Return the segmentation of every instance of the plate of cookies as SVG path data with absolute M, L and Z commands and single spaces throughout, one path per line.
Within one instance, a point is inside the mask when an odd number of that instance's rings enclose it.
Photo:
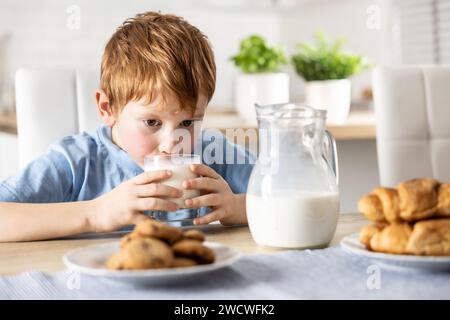
M 369 194 L 362 197 L 358 203 L 358 210 L 372 223 L 362 228 L 359 234 L 355 234 L 345 237 L 341 242 L 342 247 L 354 253 L 374 259 L 383 264 L 396 267 L 434 271 L 450 271 L 450 183 L 441 183 L 435 179 L 424 178 L 409 180 L 401 183 L 395 188 L 386 188 L 382 187 L 376 188 Z
M 167 225 L 151 219 L 138 223 L 132 232 L 124 236 L 118 241 L 73 250 L 64 255 L 63 261 L 69 270 L 92 276 L 98 276 L 108 280 L 124 282 L 135 284 L 144 284 L 164 281 L 212 271 L 227 267 L 237 261 L 241 255 L 234 249 L 219 243 L 206 241 L 205 235 L 198 229 L 185 230 Z

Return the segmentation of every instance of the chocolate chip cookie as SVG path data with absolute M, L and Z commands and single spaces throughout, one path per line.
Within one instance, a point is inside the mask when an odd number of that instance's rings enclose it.
M 152 238 L 136 238 L 131 240 L 124 246 L 120 252 L 111 256 L 106 265 L 111 269 L 124 269 L 131 270 L 148 269 L 167 268 L 172 266 L 174 258 L 173 252 L 167 244 L 160 240 Z
M 215 259 L 215 255 L 213 250 L 203 245 L 200 241 L 187 239 L 185 240 L 181 240 L 175 243 L 172 247 L 173 252 L 176 257 L 183 257 L 192 259 L 196 261 L 201 264 L 206 264 L 213 263 Z
M 133 232 L 137 235 L 143 237 L 156 238 L 165 241 L 170 244 L 176 241 L 181 238 L 182 234 L 182 230 L 175 227 L 169 226 L 163 223 L 153 220 L 147 220 L 137 224 Z
M 199 230 L 195 229 L 190 229 L 192 230 L 187 230 L 182 233 L 182 236 L 180 240 L 185 240 L 187 239 L 192 240 L 196 240 L 202 242 L 206 241 L 205 240 L 205 236 L 204 233 Z
M 195 261 L 195 260 L 187 258 L 181 257 L 175 257 L 173 261 L 172 267 L 175 268 L 185 267 L 189 267 L 194 266 L 199 264 Z

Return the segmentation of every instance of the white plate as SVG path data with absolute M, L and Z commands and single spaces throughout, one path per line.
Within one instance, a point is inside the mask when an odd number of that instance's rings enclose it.
M 70 251 L 64 255 L 63 261 L 69 270 L 83 274 L 94 276 L 107 280 L 132 284 L 149 284 L 169 281 L 213 271 L 229 266 L 238 260 L 240 255 L 235 249 L 213 242 L 206 242 L 203 244 L 215 251 L 216 261 L 211 264 L 201 265 L 189 267 L 166 269 L 130 270 L 107 270 L 104 264 L 110 255 L 119 251 L 120 242 L 116 241 L 110 243 L 86 247 Z
M 340 244 L 345 249 L 355 254 L 369 258 L 372 260 L 385 267 L 392 268 L 397 268 L 413 270 L 430 271 L 450 271 L 450 256 L 425 256 L 403 255 L 381 253 L 368 250 L 359 240 L 359 233 L 356 233 L 343 238 Z

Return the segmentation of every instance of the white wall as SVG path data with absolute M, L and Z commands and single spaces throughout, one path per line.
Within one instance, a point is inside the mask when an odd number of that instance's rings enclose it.
M 0 5 L 0 34 L 9 34 L 8 81 L 12 83 L 15 70 L 20 67 L 98 67 L 105 44 L 117 27 L 127 18 L 132 17 L 137 13 L 151 10 L 180 15 L 199 28 L 210 38 L 215 52 L 218 71 L 217 90 L 211 106 L 232 106 L 232 79 L 236 71 L 229 58 L 238 51 L 239 40 L 252 33 L 260 33 L 270 41 L 275 41 L 280 38 L 280 29 L 279 18 L 276 13 L 270 10 L 244 11 L 238 8 L 224 8 L 220 6 L 208 5 L 209 1 L 179 0 L 175 1 L 111 0 L 38 0 L 34 1 L 24 0 L 1 0 Z M 80 29 L 71 29 L 66 25 L 71 16 L 67 11 L 73 4 L 80 8 Z
M 18 149 L 17 136 L 15 135 L 0 132 L 0 181 L 1 181 L 14 174 L 18 173 Z
M 296 49 L 296 43 L 303 41 L 315 41 L 314 37 L 317 30 L 322 30 L 332 41 L 342 36 L 347 40 L 344 48 L 358 54 L 366 55 L 374 65 L 380 65 L 389 64 L 392 60 L 392 54 L 389 49 L 391 40 L 390 25 L 390 5 L 389 0 L 317 0 L 304 3 L 295 10 L 288 11 L 284 10 L 281 14 L 281 41 L 286 45 L 290 56 Z M 352 82 L 352 95 L 354 99 L 361 99 L 361 89 L 370 86 L 370 69 L 351 78 Z M 303 97 L 303 83 L 291 66 L 290 71 L 291 77 L 291 98 L 296 101 Z M 372 23 L 372 13 L 374 9 L 379 11 L 379 23 L 378 27 Z

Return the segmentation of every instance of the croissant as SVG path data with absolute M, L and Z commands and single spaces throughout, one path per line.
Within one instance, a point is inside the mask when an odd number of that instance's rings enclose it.
M 421 221 L 414 225 L 414 230 L 408 242 L 406 249 L 407 253 L 418 255 L 434 255 L 438 256 L 445 255 L 450 255 L 450 219 L 444 219 Z
M 373 251 L 390 253 L 397 254 L 401 254 L 406 252 L 406 248 L 407 244 L 412 232 L 412 228 L 409 224 L 405 223 L 394 223 L 396 224 L 391 224 L 384 228 L 380 231 L 375 233 L 370 240 L 370 247 Z
M 450 255 L 450 218 L 436 219 L 420 221 L 412 225 L 408 223 L 379 224 L 375 224 L 364 227 L 361 231 L 360 236 L 360 241 L 370 250 L 380 252 L 396 254 L 428 255 L 431 256 L 446 256 Z
M 396 189 L 388 188 L 380 188 L 373 189 L 373 194 L 379 198 L 382 204 L 383 210 L 383 214 L 386 220 L 392 223 L 401 222 L 400 213 L 400 206 L 399 193 Z
M 441 184 L 439 188 L 438 195 L 438 203 L 436 213 L 438 216 L 445 217 L 450 217 L 450 183 L 446 183 L 448 184 Z
M 406 221 L 417 221 L 432 217 L 436 213 L 436 209 L 438 196 L 439 182 L 433 179 L 414 179 L 399 184 L 397 187 L 400 201 L 400 217 Z
M 375 222 L 401 223 L 402 222 L 414 222 L 426 219 L 440 217 L 450 217 L 450 183 L 444 184 L 440 184 L 436 179 L 414 179 L 401 183 L 395 188 L 388 188 L 380 187 L 375 189 L 369 194 L 361 198 L 358 203 L 358 210 L 365 215 L 366 218 Z
M 381 231 L 388 225 L 385 223 L 377 223 L 366 226 L 362 229 L 360 233 L 360 240 L 369 250 L 373 250 L 373 249 L 370 244 L 371 240 L 374 235 L 380 231 Z
M 363 228 L 360 233 L 360 242 L 370 250 L 380 252 L 396 254 L 431 255 L 450 255 L 450 183 L 442 184 L 434 179 L 425 178 L 409 180 L 401 183 L 395 188 L 386 188 L 382 187 L 376 188 L 369 194 L 362 197 L 358 203 L 358 209 L 365 217 L 374 222 L 373 224 Z

